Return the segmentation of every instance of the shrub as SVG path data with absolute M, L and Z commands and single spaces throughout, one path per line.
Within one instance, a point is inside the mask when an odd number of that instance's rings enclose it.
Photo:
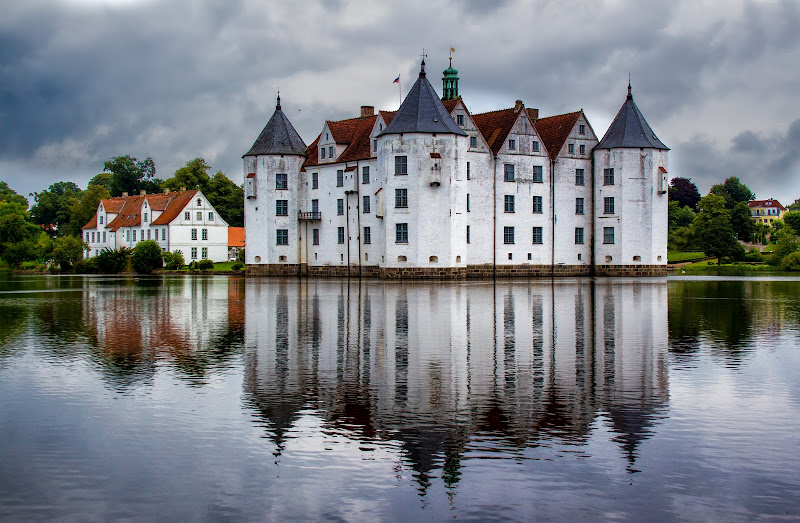
M 781 263 L 781 269 L 788 271 L 800 271 L 800 252 L 793 252 L 784 257 Z
M 96 274 L 99 272 L 98 267 L 98 262 L 97 257 L 92 257 L 86 259 L 80 260 L 75 263 L 73 267 L 73 272 L 76 274 Z
M 183 267 L 185 260 L 181 250 L 176 250 L 172 252 L 167 252 L 163 254 L 166 269 L 171 270 L 177 270 Z
M 763 256 L 760 250 L 756 247 L 752 247 L 745 256 L 744 260 L 748 262 L 759 262 L 759 263 L 763 261 Z
M 236 262 L 232 267 L 233 270 L 236 271 L 242 270 L 244 268 L 244 264 L 241 262 Z
M 147 274 L 158 268 L 162 268 L 163 264 L 162 251 L 158 243 L 154 240 L 146 240 L 138 243 L 133 250 L 132 261 L 134 270 L 138 273 Z
M 128 251 L 123 249 L 113 250 L 105 248 L 95 257 L 97 266 L 97 272 L 103 274 L 116 274 L 125 270 L 127 262 Z
M 213 270 L 214 266 L 214 262 L 208 259 L 204 259 L 197 262 L 196 265 L 199 270 L 204 271 L 209 270 Z

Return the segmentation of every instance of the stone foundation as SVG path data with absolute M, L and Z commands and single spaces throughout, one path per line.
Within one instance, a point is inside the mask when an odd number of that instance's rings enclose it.
M 473 279 L 567 277 L 584 277 L 591 276 L 614 277 L 633 277 L 666 276 L 669 271 L 666 265 L 597 265 L 593 274 L 591 265 L 499 265 L 494 267 L 490 264 L 461 267 L 394 267 L 330 265 L 316 266 L 309 266 L 305 264 L 247 264 L 246 269 L 246 276 L 328 278 L 345 278 L 352 277 L 386 279 L 452 280 Z

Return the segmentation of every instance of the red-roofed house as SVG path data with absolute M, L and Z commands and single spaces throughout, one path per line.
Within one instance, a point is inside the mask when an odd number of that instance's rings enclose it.
M 199 190 L 182 191 L 166 192 L 162 194 L 142 194 L 135 196 L 124 195 L 103 200 L 99 203 L 97 212 L 82 229 L 84 238 L 89 247 L 87 257 L 95 256 L 104 249 L 134 248 L 138 242 L 145 240 L 157 240 L 163 251 L 182 251 L 187 262 L 208 258 L 216 262 L 228 260 L 228 225 Z
M 771 198 L 766 200 L 757 200 L 749 201 L 748 204 L 751 212 L 751 216 L 754 221 L 770 224 L 775 220 L 782 219 L 787 210 L 779 201 L 778 201 Z

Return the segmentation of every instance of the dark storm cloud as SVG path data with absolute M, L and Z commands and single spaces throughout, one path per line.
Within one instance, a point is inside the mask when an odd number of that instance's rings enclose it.
M 288 2 L 224 1 L 54 1 L 12 3 L 0 20 L 0 178 L 34 185 L 21 191 L 40 190 L 66 173 L 85 172 L 82 185 L 113 155 L 153 156 L 160 175 L 165 178 L 189 159 L 200 155 L 239 183 L 242 153 L 248 149 L 273 111 L 276 90 L 280 85 L 284 109 L 306 142 L 313 141 L 324 121 L 354 116 L 362 103 L 389 109 L 398 94 L 391 81 L 401 72 L 404 92 L 412 86 L 423 46 L 428 56 L 428 77 L 437 88 L 450 46 L 456 47 L 453 64 L 460 70 L 462 96 L 473 111 L 510 107 L 518 97 L 545 115 L 585 108 L 590 118 L 611 119 L 625 98 L 628 72 L 632 77 L 635 98 L 659 137 L 673 147 L 672 162 L 682 170 L 677 175 L 711 180 L 739 162 L 764 154 L 774 154 L 766 163 L 779 180 L 797 166 L 797 127 L 785 120 L 779 137 L 769 121 L 753 121 L 753 116 L 786 114 L 775 106 L 799 88 L 800 79 L 785 70 L 800 48 L 799 15 L 796 3 L 752 3 L 718 12 L 679 2 L 610 1 L 602 3 L 508 0 L 501 2 L 410 0 L 401 5 L 335 0 L 309 0 L 300 7 Z M 692 117 L 716 100 L 726 98 L 741 105 L 722 112 L 749 117 L 697 123 Z M 753 92 L 761 88 L 771 94 L 758 100 Z

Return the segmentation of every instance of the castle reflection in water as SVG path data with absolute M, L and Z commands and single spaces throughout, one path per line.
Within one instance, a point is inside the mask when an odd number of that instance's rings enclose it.
M 421 480 L 440 467 L 445 481 L 457 479 L 460 460 L 479 441 L 488 438 L 505 447 L 523 449 L 553 442 L 582 445 L 599 425 L 611 431 L 629 470 L 634 470 L 639 442 L 648 436 L 668 405 L 668 359 L 667 284 L 665 280 L 574 280 L 516 282 L 417 283 L 346 280 L 246 280 L 244 296 L 245 403 L 258 412 L 280 453 L 302 413 L 313 412 L 326 425 L 361 440 L 396 442 Z

